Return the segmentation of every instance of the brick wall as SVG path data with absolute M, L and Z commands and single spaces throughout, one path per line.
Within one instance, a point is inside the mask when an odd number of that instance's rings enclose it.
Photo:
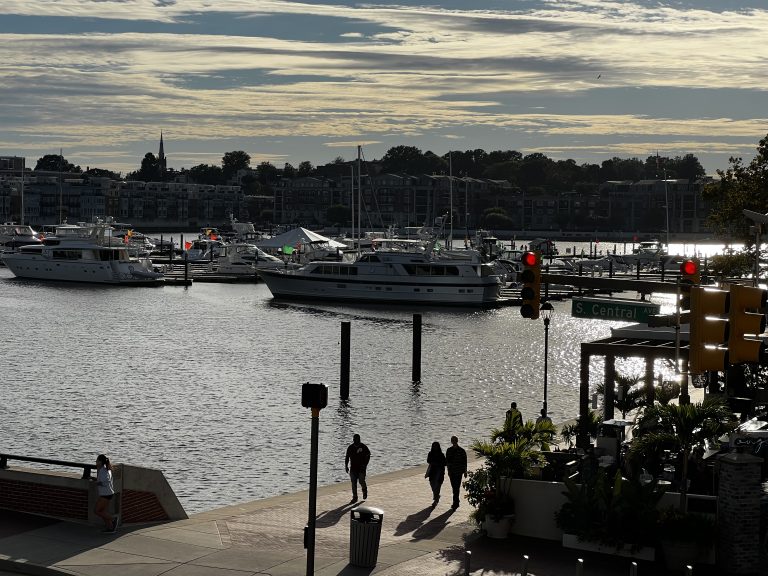
M 162 506 L 155 494 L 141 491 L 126 489 L 121 494 L 121 507 L 122 521 L 128 523 L 142 522 L 165 521 L 169 520 L 168 515 Z
M 0 508 L 66 519 L 88 520 L 88 490 L 75 488 L 23 481 L 0 479 Z
M 724 456 L 719 460 L 720 466 L 718 504 L 718 515 L 719 545 L 718 562 L 724 574 L 737 576 L 757 575 L 759 567 L 759 532 L 761 488 L 760 475 L 762 460 L 747 454 L 731 453 Z

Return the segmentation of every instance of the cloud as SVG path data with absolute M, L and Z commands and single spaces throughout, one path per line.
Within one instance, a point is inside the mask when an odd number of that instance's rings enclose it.
M 235 141 L 257 149 L 275 145 L 274 157 L 289 157 L 292 147 L 317 164 L 330 160 L 316 155 L 358 141 L 377 147 L 412 138 L 435 142 L 460 139 L 472 148 L 514 147 L 522 144 L 595 154 L 590 138 L 622 151 L 640 142 L 697 142 L 698 149 L 724 155 L 723 141 L 739 146 L 756 142 L 766 131 L 763 101 L 768 53 L 763 37 L 768 25 L 768 11 L 759 9 L 732 10 L 710 1 L 708 8 L 637 1 L 482 2 L 469 9 L 454 1 L 427 7 L 410 2 L 392 5 L 233 0 L 168 2 L 157 1 L 11 0 L 4 3 L 4 13 L 41 24 L 35 34 L 1 29 L 0 94 L 0 155 L 21 149 L 36 152 L 65 142 L 84 157 L 87 150 L 115 149 L 141 157 L 141 146 L 162 127 L 172 130 L 179 142 L 226 146 Z M 734 87 L 755 97 L 741 99 L 733 110 L 728 104 Z M 653 99 L 653 107 L 643 104 L 650 90 L 658 90 L 670 100 Z M 627 97 L 630 90 L 639 90 L 640 98 Z M 705 91 L 712 96 L 703 101 L 697 95 Z

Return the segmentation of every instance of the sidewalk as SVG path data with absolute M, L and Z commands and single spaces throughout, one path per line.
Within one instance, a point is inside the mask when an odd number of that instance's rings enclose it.
M 307 492 L 301 492 L 200 513 L 187 520 L 149 526 L 124 526 L 115 534 L 102 534 L 97 526 L 64 522 L 0 512 L 0 573 L 101 575 L 118 576 L 199 576 L 302 575 L 306 573 L 306 552 L 303 547 L 303 530 L 307 514 Z M 349 565 L 350 498 L 351 490 L 348 482 L 318 488 L 315 572 L 318 576 L 362 575 L 465 576 L 465 552 L 471 551 L 470 574 L 488 576 L 520 574 L 524 554 L 529 555 L 528 574 L 538 576 L 577 575 L 577 558 L 584 558 L 584 576 L 617 576 L 629 574 L 629 559 L 589 554 L 561 548 L 560 543 L 514 537 L 495 541 L 481 535 L 468 517 L 471 507 L 464 501 L 456 511 L 451 510 L 450 484 L 445 480 L 440 505 L 432 511 L 430 486 L 424 478 L 425 466 L 370 477 L 368 505 L 383 509 L 384 513 L 378 563 L 373 570 Z M 639 575 L 662 574 L 658 566 L 640 564 Z

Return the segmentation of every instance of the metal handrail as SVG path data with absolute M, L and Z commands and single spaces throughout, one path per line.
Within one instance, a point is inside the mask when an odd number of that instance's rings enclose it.
M 50 459 L 15 455 L 0 453 L 0 469 L 8 468 L 7 464 L 8 460 L 14 460 L 47 464 L 70 467 L 83 468 L 83 479 L 91 479 L 91 470 L 96 468 L 96 464 L 89 464 Z

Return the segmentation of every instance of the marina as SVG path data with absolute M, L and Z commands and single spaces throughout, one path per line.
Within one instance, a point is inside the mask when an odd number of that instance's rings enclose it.
M 7 414 L 3 427 L 7 451 L 78 459 L 97 450 L 111 453 L 115 461 L 143 463 L 163 469 L 188 512 L 295 491 L 305 487 L 308 457 L 309 415 L 300 405 L 300 384 L 309 381 L 327 383 L 331 400 L 321 419 L 319 483 L 347 482 L 341 457 L 353 433 L 360 433 L 373 452 L 371 474 L 397 470 L 420 463 L 432 439 L 444 442 L 454 433 L 469 441 L 487 435 L 511 400 L 516 400 L 527 418 L 537 413 L 542 399 L 542 324 L 522 319 L 516 306 L 489 310 L 469 309 L 285 303 L 274 300 L 265 284 L 196 284 L 191 288 L 171 286 L 150 290 L 17 279 L 6 269 L 0 269 L 0 308 L 8 325 L 26 327 L 8 334 L 3 357 Z M 554 302 L 550 347 L 550 414 L 558 422 L 577 415 L 579 360 L 573 341 L 603 337 L 622 322 L 571 319 L 569 302 Z M 350 401 L 339 401 L 339 334 L 341 321 L 352 322 Z M 416 310 L 423 315 L 422 382 L 411 382 L 412 315 Z M 31 431 L 24 423 L 30 420 L 39 424 Z

